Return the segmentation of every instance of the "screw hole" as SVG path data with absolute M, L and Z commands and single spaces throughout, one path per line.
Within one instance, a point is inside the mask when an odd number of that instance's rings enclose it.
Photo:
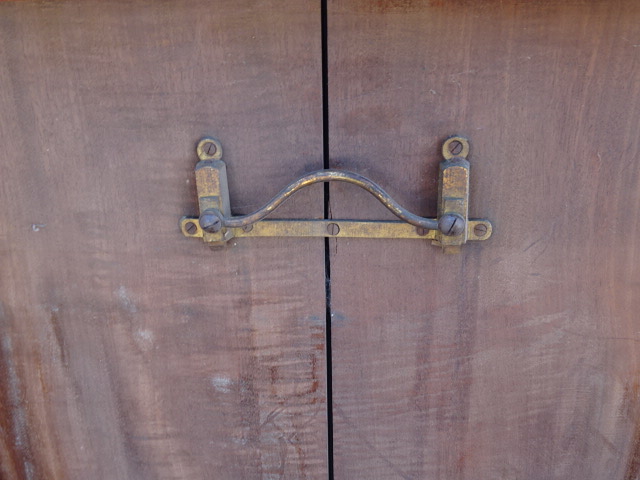
M 465 159 L 469 156 L 469 147 L 470 149 L 469 141 L 465 138 L 461 136 L 452 136 L 445 141 L 442 146 L 442 154 L 446 160 L 450 160 L 459 157 Z
M 340 232 L 340 228 L 338 224 L 334 223 L 331 223 L 327 225 L 327 231 L 330 235 L 334 236 L 338 234 Z
M 197 225 L 193 222 L 190 221 L 185 224 L 185 231 L 190 235 L 194 235 L 196 234 L 198 230 Z
M 196 150 L 197 155 L 200 160 L 209 160 L 220 159 L 222 155 L 222 148 L 220 144 L 216 139 L 209 137 L 205 137 L 199 141 Z

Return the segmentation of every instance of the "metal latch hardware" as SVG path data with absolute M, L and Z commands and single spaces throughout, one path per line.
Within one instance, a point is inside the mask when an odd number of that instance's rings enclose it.
M 412 213 L 401 206 L 376 183 L 358 174 L 346 171 L 327 169 L 307 174 L 287 186 L 263 207 L 250 214 L 234 216 L 231 212 L 225 162 L 222 161 L 222 147 L 218 140 L 204 137 L 198 144 L 196 149 L 199 160 L 195 168 L 196 182 L 200 217 L 181 217 L 180 228 L 184 236 L 201 238 L 210 246 L 223 245 L 234 237 L 339 237 L 366 238 L 401 238 L 431 240 L 434 245 L 441 246 L 446 253 L 458 253 L 461 246 L 468 241 L 485 240 L 491 236 L 492 224 L 487 220 L 468 220 L 469 185 L 469 140 L 460 136 L 452 136 L 443 143 L 439 177 L 438 218 L 425 218 Z M 354 184 L 370 193 L 401 221 L 323 220 L 314 219 L 296 220 L 264 219 L 274 210 L 297 191 L 314 183 L 336 181 Z

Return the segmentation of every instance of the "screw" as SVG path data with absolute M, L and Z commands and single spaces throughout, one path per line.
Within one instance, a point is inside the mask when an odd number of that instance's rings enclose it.
M 429 231 L 430 230 L 423 227 L 416 227 L 416 233 L 420 236 L 426 236 L 428 233 Z
M 197 227 L 195 223 L 191 222 L 187 222 L 185 226 L 185 231 L 190 235 L 194 235 L 197 231 Z
M 449 150 L 452 155 L 457 155 L 461 153 L 463 149 L 463 145 L 460 141 L 456 140 L 454 140 L 450 142 L 448 146 Z
M 338 234 L 340 231 L 339 225 L 335 223 L 331 223 L 327 225 L 327 231 L 330 235 L 334 236 Z
M 438 226 L 439 230 L 446 236 L 455 236 L 459 235 L 464 232 L 465 225 L 465 221 L 460 215 L 456 214 L 445 214 L 439 219 Z
M 478 237 L 483 237 L 487 232 L 487 226 L 484 224 L 476 224 L 474 228 L 474 234 Z
M 217 147 L 215 143 L 211 141 L 207 141 L 203 146 L 202 150 L 208 155 L 212 156 L 216 153 L 217 149 Z
M 253 225 L 246 225 L 242 227 L 242 230 L 246 233 L 251 232 L 253 229 Z
M 215 233 L 219 232 L 223 228 L 223 224 L 222 220 L 218 211 L 214 209 L 206 209 L 201 215 L 199 219 L 200 227 L 205 231 L 209 233 Z

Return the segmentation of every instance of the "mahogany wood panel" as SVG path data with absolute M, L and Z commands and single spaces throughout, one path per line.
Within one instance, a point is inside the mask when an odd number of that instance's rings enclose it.
M 445 256 L 430 244 L 407 240 L 332 240 L 331 258 L 334 450 L 336 479 L 636 479 L 640 477 L 640 149 L 640 3 L 633 1 L 483 1 L 331 1 L 328 11 L 330 139 L 331 165 L 351 169 L 380 182 L 400 203 L 423 215 L 435 215 L 437 170 L 441 141 L 456 132 L 472 139 L 470 216 L 491 218 L 496 228 L 490 241 L 466 245 L 461 256 Z M 331 186 L 331 210 L 334 217 L 388 218 L 388 214 L 371 199 L 347 185 Z
M 180 216 L 198 214 L 194 183 L 195 145 L 200 136 L 211 133 L 222 140 L 229 173 L 232 207 L 247 214 L 297 176 L 322 166 L 321 45 L 318 2 L 190 1 L 173 2 L 135 1 L 3 2 L 0 6 L 0 262 L 0 477 L 8 479 L 274 479 L 327 478 L 324 255 L 322 239 L 244 239 L 231 248 L 212 252 L 200 242 L 183 237 L 176 226 Z M 300 193 L 282 214 L 322 217 L 322 188 Z

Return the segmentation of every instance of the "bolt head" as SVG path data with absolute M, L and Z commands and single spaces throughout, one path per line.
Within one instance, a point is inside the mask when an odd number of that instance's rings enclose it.
M 217 210 L 209 209 L 202 213 L 199 219 L 199 223 L 201 228 L 205 231 L 209 233 L 217 233 L 222 229 L 223 225 L 222 218 Z
M 463 233 L 465 228 L 465 221 L 461 215 L 455 214 L 445 214 L 439 219 L 438 224 L 439 229 L 444 235 L 449 236 L 455 236 L 459 235 Z

